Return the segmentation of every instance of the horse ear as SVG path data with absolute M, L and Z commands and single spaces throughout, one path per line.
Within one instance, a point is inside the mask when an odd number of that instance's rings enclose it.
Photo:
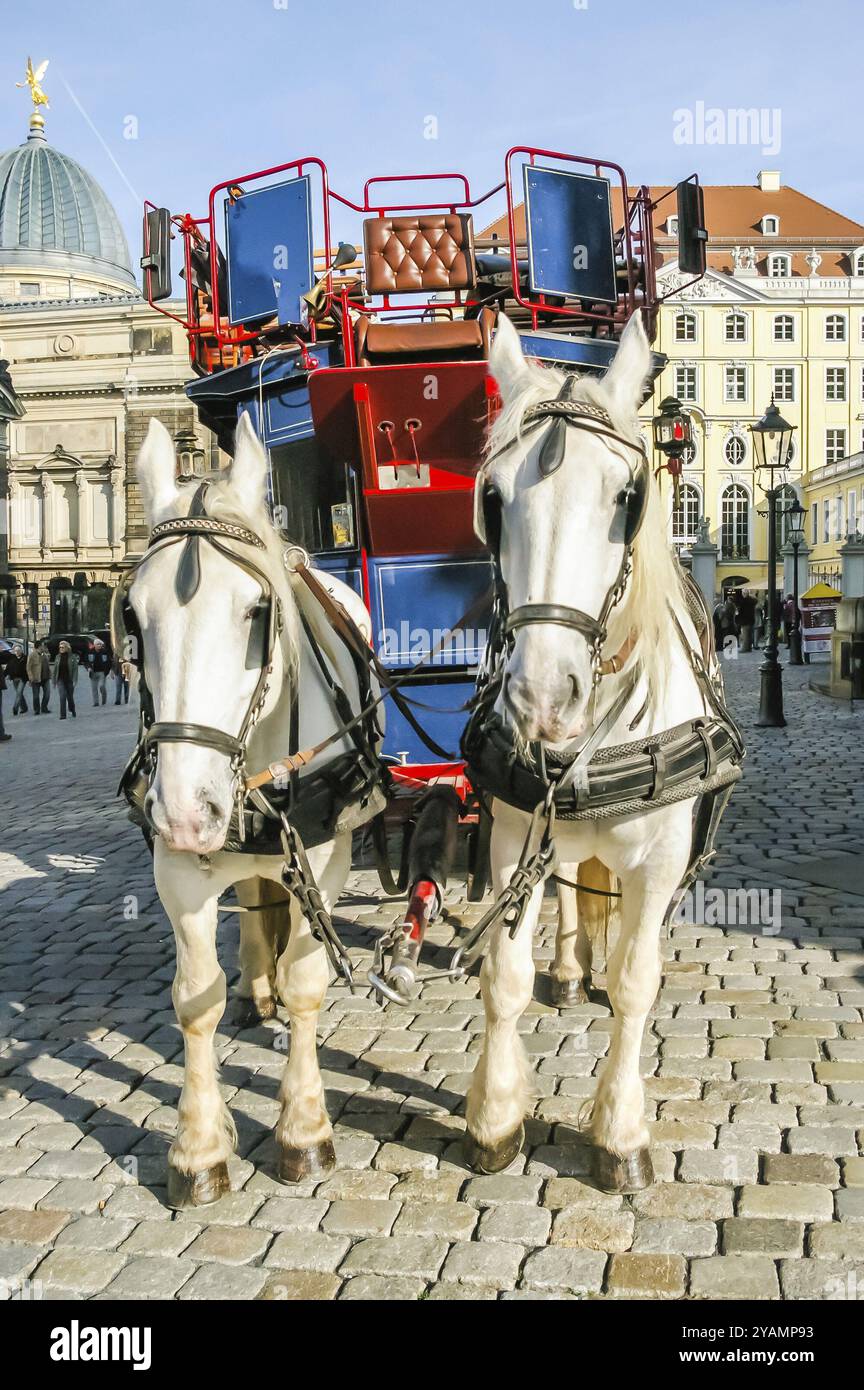
M 261 510 L 266 500 L 268 468 L 268 456 L 253 428 L 248 412 L 243 411 L 236 427 L 234 456 L 228 471 L 228 483 L 240 501 L 242 510 L 245 514 L 252 515 Z
M 150 421 L 147 434 L 136 460 L 136 474 L 140 488 L 146 517 L 150 528 L 171 514 L 178 495 L 176 483 L 176 460 L 174 444 L 168 431 L 154 416 Z
M 499 386 L 502 398 L 505 402 L 516 393 L 525 381 L 527 370 L 519 336 L 511 322 L 504 314 L 500 314 L 498 320 L 490 354 L 489 365 L 490 372 Z
M 612 364 L 603 380 L 603 384 L 612 401 L 613 412 L 627 419 L 634 418 L 643 399 L 644 390 L 651 364 L 651 351 L 642 321 L 641 313 L 637 311 L 632 315 L 623 332 Z

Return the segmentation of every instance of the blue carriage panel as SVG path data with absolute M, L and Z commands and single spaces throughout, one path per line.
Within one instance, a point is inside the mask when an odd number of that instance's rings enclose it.
M 225 231 L 228 274 L 229 320 L 232 324 L 252 324 L 276 318 L 279 324 L 303 324 L 305 315 L 302 296 L 310 291 L 314 282 L 313 243 L 310 178 L 305 177 L 251 191 L 225 203 Z
M 384 664 L 395 669 L 411 667 L 422 660 L 490 587 L 492 575 L 489 560 L 483 557 L 423 556 L 369 557 L 370 602 L 375 650 Z M 435 655 L 430 664 L 441 669 L 476 666 L 482 656 L 486 641 L 488 615 L 482 614 L 469 631 L 457 631 L 452 642 Z
M 459 743 L 468 713 L 463 708 L 474 692 L 474 680 L 443 680 L 439 677 L 431 681 L 411 682 L 402 687 L 402 695 L 432 707 L 413 711 L 427 734 L 446 751 L 455 755 L 454 762 L 460 759 Z M 392 699 L 384 701 L 386 724 L 383 751 L 385 757 L 400 763 L 427 765 L 441 760 L 429 749 L 400 712 Z
M 524 174 L 529 284 L 532 293 L 576 298 L 587 302 L 616 303 L 618 296 L 614 257 L 610 183 L 606 178 L 525 164 Z
M 618 340 L 566 336 L 551 330 L 520 331 L 520 340 L 524 354 L 555 365 L 567 366 L 602 374 L 609 368 L 618 348 Z M 651 355 L 651 366 L 650 377 L 653 382 L 667 364 L 668 359 L 665 354 L 653 351 Z
M 362 571 L 356 560 L 356 551 L 342 552 L 329 551 L 314 554 L 312 558 L 316 567 L 341 580 L 354 590 L 362 598 L 363 596 Z

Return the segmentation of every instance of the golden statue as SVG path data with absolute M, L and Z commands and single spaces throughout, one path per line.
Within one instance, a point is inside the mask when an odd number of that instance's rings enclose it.
M 40 85 L 49 64 L 49 60 L 45 60 L 34 70 L 31 57 L 28 57 L 26 76 L 24 82 L 15 83 L 18 88 L 29 87 L 32 101 L 34 106 L 34 114 L 38 114 L 38 108 L 42 106 L 49 107 L 48 97 Z

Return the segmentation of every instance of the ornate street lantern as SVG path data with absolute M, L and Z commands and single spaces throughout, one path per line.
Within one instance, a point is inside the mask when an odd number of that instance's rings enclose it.
M 773 475 L 775 471 L 788 468 L 791 459 L 792 447 L 792 435 L 796 427 L 790 424 L 781 415 L 772 395 L 771 402 L 762 419 L 750 427 L 753 438 L 756 466 L 760 471 L 765 470 L 768 481 L 762 483 L 766 491 L 774 486 Z
M 679 503 L 680 481 L 683 464 L 683 456 L 692 445 L 692 419 L 689 413 L 683 410 L 677 397 L 669 396 L 660 403 L 660 413 L 652 419 L 653 438 L 656 449 L 666 456 L 667 462 L 658 466 L 656 473 L 666 470 L 672 479 L 675 505 Z
M 787 538 L 793 552 L 793 596 L 794 610 L 793 621 L 789 631 L 789 665 L 803 665 L 801 629 L 799 606 L 799 577 L 798 562 L 799 550 L 805 539 L 804 522 L 806 515 L 806 510 L 796 495 L 795 501 L 788 507 L 786 513 L 788 520 Z
M 759 715 L 756 722 L 759 727 L 785 727 L 786 723 L 783 711 L 782 674 L 778 659 L 778 613 L 776 583 L 777 539 L 777 505 L 780 492 L 780 485 L 775 483 L 775 474 L 788 468 L 791 457 L 793 426 L 781 416 L 772 396 L 770 404 L 761 420 L 751 426 L 756 467 L 762 475 L 760 480 L 768 502 L 768 547 L 767 566 L 768 632 L 765 650 L 765 661 L 760 669 L 761 679 Z

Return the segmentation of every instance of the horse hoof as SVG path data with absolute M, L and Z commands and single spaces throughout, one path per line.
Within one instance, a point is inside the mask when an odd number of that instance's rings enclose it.
M 551 977 L 551 1001 L 554 1006 L 560 1008 L 571 1007 L 590 1003 L 590 999 L 583 980 L 579 979 L 569 980 L 561 980 Z
M 308 1179 L 322 1178 L 336 1167 L 336 1156 L 332 1140 L 327 1140 L 308 1148 L 280 1146 L 277 1168 L 277 1176 L 280 1181 L 287 1183 L 295 1183 Z
M 646 1146 L 625 1157 L 621 1157 L 601 1148 L 595 1148 L 593 1152 L 593 1174 L 597 1186 L 605 1192 L 621 1195 L 633 1194 L 651 1186 L 654 1181 L 654 1172 L 649 1150 Z
M 502 1171 L 510 1165 L 521 1151 L 525 1137 L 524 1125 L 520 1124 L 516 1131 L 491 1145 L 482 1145 L 468 1133 L 465 1140 L 464 1153 L 465 1160 L 469 1167 L 480 1174 L 491 1175 Z
M 169 1165 L 167 1187 L 167 1203 L 173 1209 L 179 1210 L 187 1208 L 211 1205 L 231 1191 L 227 1165 L 224 1161 L 198 1173 L 183 1173 Z
M 253 998 L 241 999 L 237 1015 L 237 1025 L 242 1030 L 253 1028 L 265 1021 L 275 1018 L 277 1014 L 277 1007 L 275 999 L 270 995 L 257 1000 Z

